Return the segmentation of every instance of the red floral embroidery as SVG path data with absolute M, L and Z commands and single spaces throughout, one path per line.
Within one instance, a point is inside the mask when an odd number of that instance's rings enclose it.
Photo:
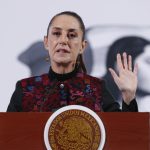
M 23 111 L 44 111 L 42 112 L 58 110 L 57 109 L 66 105 L 82 105 L 87 107 L 95 111 L 101 111 L 100 105 L 102 96 L 101 95 L 101 80 L 82 73 L 78 73 L 76 76 L 63 82 L 65 86 L 64 90 L 59 87 L 60 83 L 60 82 L 53 81 L 49 79 L 48 74 L 45 74 L 41 76 L 28 78 L 21 81 L 21 83 L 23 90 L 23 96 L 22 105 Z

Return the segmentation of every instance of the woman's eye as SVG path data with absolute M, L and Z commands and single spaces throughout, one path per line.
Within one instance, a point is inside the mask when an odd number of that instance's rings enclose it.
M 68 38 L 75 38 L 76 36 L 76 34 L 74 33 L 69 33 L 68 36 Z
M 59 32 L 53 32 L 52 34 L 56 36 L 58 36 L 62 34 Z

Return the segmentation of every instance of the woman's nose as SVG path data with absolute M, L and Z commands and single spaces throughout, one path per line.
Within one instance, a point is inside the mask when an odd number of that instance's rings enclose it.
M 62 44 L 67 44 L 68 40 L 68 38 L 66 34 L 62 34 L 60 37 L 60 41 L 58 41 Z

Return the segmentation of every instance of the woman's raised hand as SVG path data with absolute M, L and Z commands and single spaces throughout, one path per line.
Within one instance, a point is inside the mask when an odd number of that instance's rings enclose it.
M 132 59 L 131 55 L 128 55 L 124 52 L 122 56 L 122 58 L 120 54 L 117 54 L 117 62 L 118 74 L 111 68 L 109 68 L 109 70 L 114 80 L 114 81 L 120 90 L 122 94 L 123 99 L 126 104 L 130 104 L 130 103 L 135 97 L 137 86 L 137 72 L 138 68 L 137 67 L 137 63 L 132 69 L 133 64 L 132 66 Z

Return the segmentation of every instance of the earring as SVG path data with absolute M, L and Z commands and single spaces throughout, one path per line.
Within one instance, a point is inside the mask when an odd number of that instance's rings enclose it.
M 78 68 L 80 64 L 80 55 L 82 54 L 79 54 L 77 58 L 76 63 L 76 64 Z
M 48 55 L 45 59 L 46 62 L 49 62 L 50 60 L 49 56 Z

